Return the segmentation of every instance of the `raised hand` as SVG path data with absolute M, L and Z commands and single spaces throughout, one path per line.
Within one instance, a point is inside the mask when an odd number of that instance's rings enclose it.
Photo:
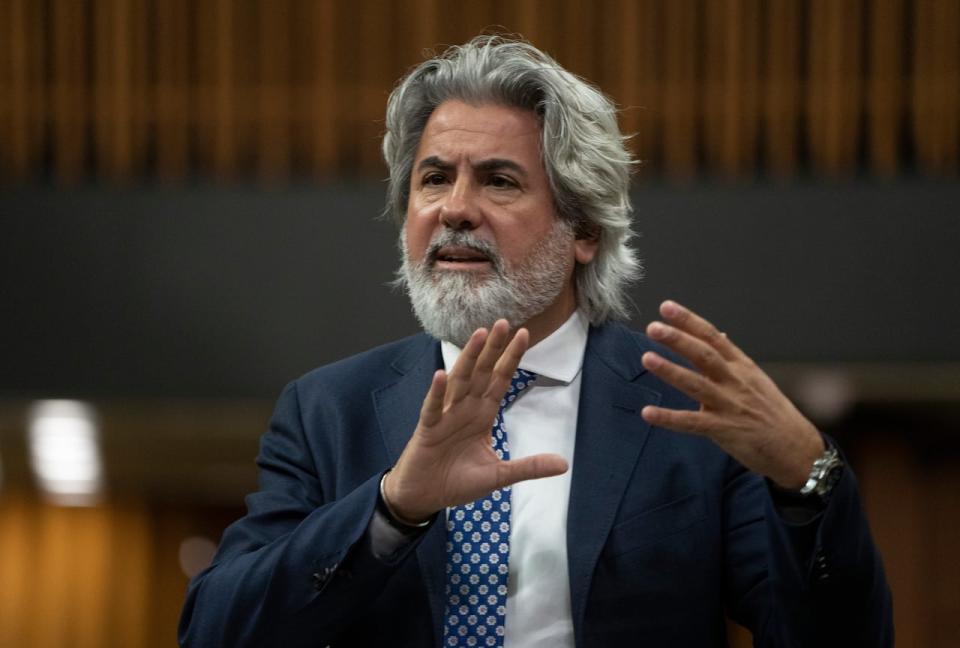
M 512 338 L 506 320 L 498 320 L 489 332 L 479 328 L 468 341 L 449 375 L 442 370 L 436 372 L 422 406 L 419 424 L 392 471 L 388 473 L 383 484 L 385 497 L 390 508 L 400 517 L 409 522 L 418 522 L 449 506 L 471 502 L 497 489 L 524 480 L 558 475 L 568 470 L 566 461 L 557 455 L 544 454 L 506 461 L 500 460 L 491 447 L 491 429 L 501 401 L 528 345 L 529 337 L 527 330 L 520 328 Z
M 647 422 L 675 430 L 707 436 L 746 467 L 769 478 L 783 488 L 798 489 L 804 485 L 814 460 L 824 452 L 823 440 L 814 425 L 799 412 L 764 371 L 712 324 L 695 313 L 672 301 L 661 304 L 660 312 L 665 321 L 651 323 L 646 330 L 649 336 L 684 357 L 698 369 L 699 373 L 678 365 L 653 352 L 646 352 L 641 360 L 647 369 L 700 403 L 700 411 L 683 411 L 647 405 L 641 415 Z

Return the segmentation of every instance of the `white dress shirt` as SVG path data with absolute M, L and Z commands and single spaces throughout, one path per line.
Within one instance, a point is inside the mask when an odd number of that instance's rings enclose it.
M 504 413 L 504 427 L 508 436 L 511 459 L 542 453 L 553 453 L 562 456 L 571 468 L 563 475 L 517 483 L 512 487 L 510 553 L 507 610 L 505 622 L 505 648 L 562 648 L 574 646 L 567 554 L 567 518 L 583 360 L 589 325 L 587 317 L 577 310 L 559 329 L 526 351 L 519 368 L 538 374 L 538 378 L 521 398 L 517 399 Z M 441 348 L 446 371 L 452 368 L 461 350 L 452 344 L 443 342 Z

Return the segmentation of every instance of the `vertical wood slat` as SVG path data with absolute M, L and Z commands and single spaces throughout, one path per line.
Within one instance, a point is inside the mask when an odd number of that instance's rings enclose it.
M 35 572 L 36 584 L 33 589 L 29 608 L 32 612 L 25 644 L 29 646 L 59 646 L 68 644 L 72 628 L 72 619 L 69 612 L 72 604 L 71 597 L 73 556 L 66 538 L 73 538 L 76 531 L 75 518 L 68 514 L 72 511 L 45 505 L 38 511 L 39 521 L 39 531 L 36 544 L 37 558 Z
M 231 0 L 216 0 L 215 5 L 216 23 L 210 27 L 213 31 L 216 41 L 214 58 L 216 71 L 213 80 L 213 136 L 213 166 L 215 174 L 221 179 L 228 180 L 233 178 L 238 162 L 237 157 L 236 134 L 238 126 L 237 106 L 247 106 L 246 97 L 238 97 L 235 59 L 237 44 L 235 37 L 240 19 L 236 8 L 244 6 Z
M 955 466 L 945 465 L 932 472 L 931 487 L 926 489 L 930 496 L 932 537 L 928 577 L 931 584 L 932 603 L 930 646 L 960 646 L 960 586 L 960 564 L 955 557 L 960 541 L 960 474 Z
M 819 171 L 832 175 L 844 175 L 852 172 L 856 154 L 861 100 L 860 44 L 861 6 L 860 0 L 846 0 L 840 3 L 829 0 L 812 0 L 810 4 L 811 25 L 806 46 L 809 53 L 808 111 L 809 145 L 813 160 Z
M 188 173 L 188 139 L 191 133 L 189 100 L 190 96 L 188 57 L 191 50 L 191 41 L 188 20 L 187 0 L 166 0 L 154 4 L 155 48 L 156 83 L 152 90 L 150 101 L 154 107 L 154 128 L 156 147 L 156 174 L 163 183 L 185 178 Z
M 918 160 L 922 165 L 931 166 L 931 150 L 935 148 L 935 132 L 930 75 L 932 74 L 933 63 L 932 40 L 929 36 L 933 29 L 932 2 L 921 0 L 915 0 L 913 7 L 913 25 L 914 29 L 912 59 L 912 88 L 911 101 L 913 133 Z
M 136 29 L 134 14 L 134 3 L 128 0 L 101 0 L 94 3 L 94 28 L 98 36 L 94 41 L 94 77 L 93 81 L 94 111 L 94 147 L 97 154 L 98 172 L 114 180 L 122 180 L 131 173 L 133 162 L 132 132 L 133 128 L 133 49 L 130 40 Z
M 383 126 L 382 121 L 388 93 L 394 81 L 390 60 L 386 57 L 369 56 L 360 58 L 359 77 L 356 81 L 359 98 L 357 119 L 353 126 L 356 130 L 355 145 L 359 171 L 374 177 L 383 177 L 383 165 L 378 144 Z M 357 0 L 361 13 L 366 18 L 360 23 L 358 51 L 390 51 L 393 46 L 393 12 L 390 7 L 373 0 Z
M 110 540 L 111 510 L 102 507 L 61 512 L 72 514 L 76 524 L 76 534 L 70 538 L 73 578 L 69 613 L 72 618 L 71 634 L 73 638 L 72 645 L 76 648 L 102 648 L 107 642 L 107 624 L 109 616 L 107 607 L 108 595 L 106 574 L 111 572 Z
M 105 172 L 109 177 L 108 164 L 114 138 L 114 118 L 111 99 L 111 87 L 114 55 L 112 37 L 114 32 L 112 22 L 112 7 L 114 3 L 110 0 L 100 0 L 93 3 L 93 30 L 97 36 L 93 41 L 93 77 L 91 84 L 93 111 L 93 140 L 92 145 L 97 158 L 99 172 Z
M 24 644 L 35 614 L 32 608 L 32 591 L 35 586 L 38 555 L 35 550 L 38 538 L 35 512 L 20 495 L 12 493 L 5 493 L 0 508 L 0 572 L 3 576 L 0 580 L 0 646 L 19 646 Z
M 540 14 L 539 5 L 539 0 L 517 0 L 515 4 L 514 15 L 514 29 L 530 42 L 538 43 L 540 48 L 549 53 L 551 50 L 544 41 L 544 31 L 538 18 Z
M 295 139 L 302 146 L 301 157 L 313 176 L 319 178 L 331 175 L 335 172 L 337 163 L 337 103 L 338 91 L 336 73 L 337 52 L 336 39 L 336 4 L 331 0 L 319 0 L 315 2 L 303 3 L 300 7 L 303 13 L 298 41 L 303 51 L 308 53 L 304 64 L 303 87 L 298 103 L 300 112 L 297 132 L 303 134 Z
M 246 106 L 236 89 L 235 42 L 237 7 L 242 8 L 242 4 L 229 0 L 211 0 L 194 5 L 196 12 L 196 31 L 198 78 L 194 103 L 197 116 L 197 142 L 200 161 L 219 180 L 228 180 L 233 178 L 238 164 L 236 140 L 238 106 Z
M 150 519 L 144 506 L 128 504 L 114 508 L 110 546 L 111 550 L 111 567 L 108 578 L 110 597 L 110 645 L 116 648 L 129 648 L 147 645 L 151 605 L 152 557 L 154 549 Z
M 86 128 L 88 116 L 89 87 L 85 75 L 85 64 L 88 53 L 88 45 L 85 40 L 88 2 L 56 2 L 52 4 L 53 38 L 52 121 L 52 129 L 54 156 L 54 169 L 60 182 L 71 183 L 77 182 L 83 174 L 87 149 Z
M 559 55 L 561 63 L 573 73 L 598 83 L 599 72 L 595 63 L 594 48 L 597 40 L 594 36 L 595 27 L 594 22 L 595 12 L 591 10 L 591 5 L 598 4 L 600 0 L 565 0 L 560 8 L 563 39 L 562 54 Z
M 797 165 L 797 148 L 800 114 L 799 105 L 801 100 L 800 73 L 801 0 L 782 0 L 767 4 L 765 26 L 766 44 L 762 57 L 764 82 L 763 87 L 763 139 L 766 165 L 773 175 L 783 177 L 793 173 Z
M 259 177 L 268 182 L 275 182 L 289 175 L 292 149 L 291 79 L 290 66 L 292 57 L 288 49 L 290 42 L 289 36 L 292 7 L 289 0 L 260 0 L 258 9 L 259 49 L 259 73 L 255 93 L 259 99 L 257 120 L 259 138 L 257 144 Z
M 109 177 L 121 179 L 131 173 L 132 162 L 133 116 L 134 112 L 133 101 L 134 89 L 132 79 L 134 54 L 131 39 L 136 30 L 134 0 L 113 0 L 110 7 L 112 28 L 110 40 L 113 49 L 110 70 L 111 87 L 108 96 L 113 122 L 110 128 L 112 142 L 108 150 L 107 167 Z
M 25 0 L 12 0 L 0 4 L 0 68 L 0 99 L 0 116 L 0 168 L 9 170 L 16 177 L 25 177 L 29 171 L 32 161 L 36 156 L 36 145 L 31 122 L 31 95 L 38 88 L 37 79 L 32 75 L 33 61 L 42 50 L 42 43 L 31 42 L 30 14 L 36 10 Z
M 957 164 L 958 134 L 960 127 L 960 66 L 960 8 L 957 3 L 934 0 L 916 0 L 914 4 L 914 42 L 912 85 L 913 130 L 919 162 L 925 170 L 938 173 L 954 170 Z
M 447 42 L 455 44 L 464 42 L 478 34 L 493 29 L 495 25 L 493 0 L 475 0 L 471 2 L 456 3 L 456 8 L 451 12 L 455 19 L 444 24 Z M 402 11 L 402 7 L 397 7 L 397 11 Z
M 543 51 L 557 59 L 563 48 L 563 35 L 555 3 L 548 0 L 517 0 L 514 10 L 514 21 L 516 26 L 512 28 Z
M 192 534 L 195 526 L 189 513 L 165 510 L 151 511 L 153 520 L 153 550 L 149 558 L 151 565 L 151 607 L 147 647 L 152 648 L 165 648 L 176 645 L 176 628 L 188 582 L 180 566 L 178 551 L 180 543 Z
M 759 7 L 757 0 L 730 0 L 724 3 L 706 3 L 703 52 L 705 76 L 703 91 L 703 106 L 704 146 L 709 166 L 730 177 L 741 175 L 753 162 L 756 138 L 756 124 L 758 93 Z
M 923 472 L 914 465 L 914 454 L 904 440 L 890 440 L 879 438 L 862 444 L 857 454 L 858 462 L 854 467 L 860 482 L 864 505 L 875 541 L 883 558 L 885 571 L 894 597 L 894 624 L 898 646 L 919 648 L 929 646 L 928 628 L 924 618 L 925 611 L 929 606 L 928 589 L 917 548 L 927 546 L 923 506 L 924 490 L 921 486 Z
M 131 6 L 130 32 L 129 36 L 130 60 L 129 82 L 131 95 L 130 102 L 130 169 L 127 173 L 131 178 L 143 173 L 145 168 L 152 117 L 150 104 L 148 100 L 149 59 L 150 27 L 148 23 L 148 0 L 130 0 Z
M 615 71 L 615 75 L 609 75 L 603 88 L 617 101 L 619 110 L 618 118 L 621 131 L 631 139 L 628 144 L 635 157 L 645 164 L 657 154 L 655 133 L 659 116 L 659 89 L 656 82 L 656 73 L 659 52 L 655 38 L 658 31 L 656 3 L 651 1 L 620 0 L 616 6 L 606 13 L 602 28 L 604 41 L 615 46 L 603 48 L 601 66 L 609 71 Z M 645 177 L 641 167 L 639 177 Z
M 677 0 L 665 4 L 664 15 L 664 32 L 667 36 L 664 45 L 663 91 L 663 165 L 667 173 L 679 179 L 690 179 L 697 171 L 698 135 L 698 102 L 697 29 L 698 3 L 693 0 Z
M 20 96 L 15 96 L 17 89 L 14 80 L 18 67 L 15 63 L 17 47 L 14 35 L 21 22 L 16 11 L 16 1 L 0 2 L 0 97 L 6 97 L 6 101 L 0 100 L 0 173 L 9 170 L 13 167 L 14 152 L 12 150 L 16 129 L 13 123 L 13 112 L 12 105 L 23 100 Z
M 654 65 L 651 44 L 655 30 L 649 2 L 640 3 L 628 0 L 620 2 L 616 10 L 609 13 L 612 24 L 608 21 L 606 29 L 617 44 L 616 50 L 608 55 L 616 60 L 605 60 L 605 67 L 618 70 L 619 74 L 612 83 L 616 88 L 613 92 L 620 105 L 619 124 L 622 132 L 632 137 L 630 145 L 635 156 L 641 160 L 654 154 L 654 140 L 648 127 L 653 128 L 651 116 L 657 108 L 653 90 Z
M 871 168 L 880 176 L 889 177 L 896 173 L 899 161 L 899 126 L 903 114 L 902 91 L 902 44 L 904 36 L 902 29 L 903 0 L 873 0 L 868 35 L 869 76 L 867 82 L 866 112 L 868 145 Z
M 960 160 L 960 2 L 945 2 L 940 6 L 941 14 L 938 23 L 942 31 L 940 54 L 944 72 L 938 83 L 938 104 L 942 106 L 944 126 L 943 127 L 944 171 L 956 172 Z

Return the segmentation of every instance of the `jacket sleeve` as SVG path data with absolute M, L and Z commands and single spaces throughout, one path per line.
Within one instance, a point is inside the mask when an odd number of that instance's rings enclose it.
M 767 485 L 755 475 L 740 469 L 728 484 L 727 510 L 740 518 L 727 522 L 727 554 L 728 612 L 733 619 L 752 630 L 755 646 L 874 646 L 893 646 L 892 603 L 880 556 L 872 540 L 866 518 L 862 510 L 855 476 L 848 465 L 821 513 L 804 523 L 791 522 L 776 505 Z
M 348 625 L 355 613 L 368 607 L 415 544 L 389 563 L 377 560 L 370 549 L 367 530 L 377 502 L 380 472 L 372 476 L 350 492 L 334 500 L 325 496 L 305 437 L 296 386 L 293 382 L 282 393 L 257 457 L 261 490 L 247 497 L 247 515 L 227 528 L 211 566 L 196 576 L 190 584 L 179 624 L 179 642 L 184 647 L 236 646 L 326 646 Z

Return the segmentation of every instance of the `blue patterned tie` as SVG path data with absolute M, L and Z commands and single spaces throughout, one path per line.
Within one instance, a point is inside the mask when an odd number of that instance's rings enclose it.
M 472 503 L 450 508 L 448 512 L 446 552 L 447 556 L 446 571 L 447 576 L 444 645 L 450 647 L 503 647 L 508 584 L 511 488 L 507 485 Z M 503 412 L 537 378 L 536 374 L 518 369 L 514 375 L 509 389 L 501 402 L 499 411 L 492 427 L 492 445 L 498 456 L 504 460 L 509 460 L 509 446 L 503 424 Z

